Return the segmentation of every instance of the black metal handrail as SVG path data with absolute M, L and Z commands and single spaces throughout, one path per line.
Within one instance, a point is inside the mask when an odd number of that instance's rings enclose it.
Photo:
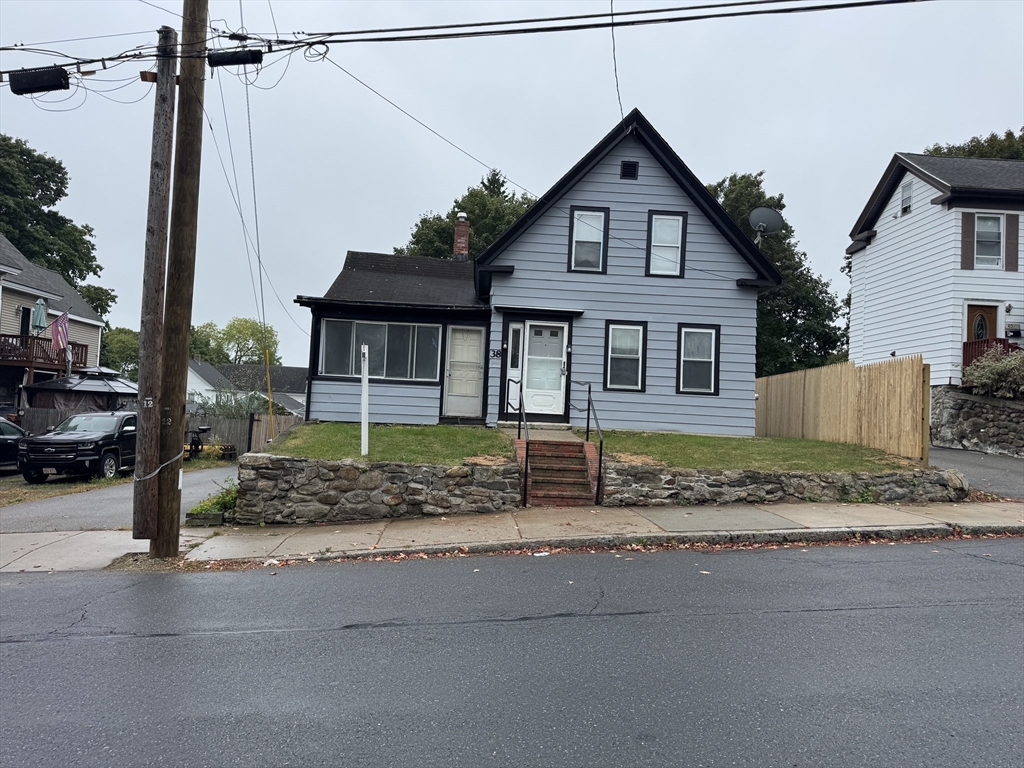
M 592 383 L 583 381 L 579 381 L 573 380 L 572 383 L 587 386 L 587 409 L 586 432 L 585 441 L 589 442 L 591 418 L 592 413 L 599 440 L 599 456 L 595 497 L 595 504 L 601 504 L 601 488 L 603 469 L 603 433 L 601 429 L 597 412 L 592 396 Z M 584 410 L 573 405 L 570 398 L 570 406 L 578 411 Z
M 525 417 L 523 389 L 521 380 L 517 380 L 509 378 L 506 385 L 506 394 L 508 390 L 508 384 L 513 383 L 517 384 L 519 392 L 517 439 L 522 439 L 523 432 L 525 426 L 525 443 L 524 462 L 521 493 L 522 497 L 522 505 L 526 508 L 528 496 L 529 450 L 530 446 L 529 427 Z M 506 411 L 508 410 L 509 404 L 506 396 Z

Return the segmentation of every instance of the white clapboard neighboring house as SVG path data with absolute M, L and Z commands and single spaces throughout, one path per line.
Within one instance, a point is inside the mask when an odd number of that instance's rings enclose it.
M 20 387 L 65 375 L 67 367 L 66 351 L 53 348 L 52 323 L 64 313 L 68 312 L 68 333 L 72 373 L 98 365 L 100 346 L 104 322 L 96 312 L 60 274 L 31 262 L 4 236 L 0 233 L 0 402 L 15 403 L 20 396 Z M 46 327 L 34 327 L 32 320 L 38 306 L 45 314 Z
M 295 300 L 313 312 L 306 418 L 340 421 L 360 420 L 359 346 L 369 345 L 370 421 L 379 423 L 432 424 L 451 422 L 489 424 L 517 420 L 521 401 L 528 420 L 580 424 L 586 421 L 588 385 L 603 427 L 753 436 L 755 425 L 755 350 L 757 291 L 778 285 L 782 277 L 638 110 L 634 110 L 473 262 L 468 260 L 469 221 L 457 222 L 453 260 L 349 251 L 339 276 L 323 296 L 300 296 Z
M 851 232 L 852 281 L 850 323 L 850 358 L 860 365 L 905 355 L 921 354 L 930 365 L 932 386 L 961 384 L 960 369 L 993 346 L 1008 348 L 1021 342 L 1021 327 L 1024 322 L 1024 273 L 1020 268 L 1020 255 L 1024 247 L 1024 227 L 1020 226 L 1024 203 L 1024 161 L 895 154 Z

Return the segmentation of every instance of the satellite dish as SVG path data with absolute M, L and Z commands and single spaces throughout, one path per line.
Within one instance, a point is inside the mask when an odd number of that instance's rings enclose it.
M 779 231 L 785 226 L 785 222 L 781 214 L 777 211 L 771 208 L 765 207 L 757 207 L 750 212 L 748 220 L 751 227 L 756 231 L 755 244 L 759 244 L 761 239 L 762 234 L 771 234 Z

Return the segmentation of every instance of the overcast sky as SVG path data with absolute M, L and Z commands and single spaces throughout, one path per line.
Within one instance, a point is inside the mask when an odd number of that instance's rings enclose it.
M 786 214 L 814 268 L 843 296 L 848 282 L 839 272 L 850 229 L 893 154 L 1024 125 L 1024 3 L 1019 0 L 943 0 L 905 5 L 619 29 L 615 34 L 623 109 L 639 108 L 705 184 L 735 172 L 765 171 L 766 190 L 785 195 Z M 272 285 L 265 283 L 266 317 L 279 333 L 284 364 L 307 365 L 309 313 L 292 302 L 296 295 L 322 295 L 336 276 L 346 249 L 388 252 L 407 241 L 412 226 L 426 210 L 445 211 L 486 170 L 328 63 L 307 61 L 300 54 L 271 58 L 249 91 L 262 257 Z M 609 32 L 591 31 L 470 40 L 332 46 L 331 58 L 454 143 L 535 194 L 542 194 L 619 121 Z M 58 207 L 65 215 L 95 228 L 101 283 L 119 294 L 110 324 L 138 329 L 152 120 L 152 94 L 136 75 L 150 65 L 135 61 L 87 79 L 92 92 L 51 94 L 35 101 L 0 88 L 0 130 L 63 162 L 71 175 L 70 194 Z M 245 82 L 222 69 L 206 85 L 207 128 L 204 140 L 194 324 L 257 314 L 240 222 L 213 138 L 233 183 L 229 134 L 245 216 L 254 237 Z M 609 8 L 606 0 L 563 2 L 357 2 L 297 0 L 243 0 L 244 25 L 252 32 L 273 33 L 272 11 L 281 34 L 599 12 Z M 154 42 L 159 25 L 181 26 L 179 0 L 0 0 L 0 46 L 122 33 L 137 35 L 45 45 L 67 55 L 100 57 Z M 235 31 L 242 26 L 238 0 L 211 0 L 211 26 Z M 64 59 L 2 52 L 0 69 L 51 64 Z M 616 11 L 696 3 L 617 0 Z

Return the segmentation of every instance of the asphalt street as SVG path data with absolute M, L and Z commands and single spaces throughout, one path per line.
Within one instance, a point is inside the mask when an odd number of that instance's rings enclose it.
M 91 530 L 113 530 L 132 527 L 133 485 L 129 483 L 18 504 L 0 508 L 0 533 L 23 532 Z M 182 522 L 186 512 L 202 500 L 219 491 L 227 478 L 237 479 L 237 468 L 233 465 L 220 468 L 183 473 L 182 498 Z
M 470 557 L 399 562 L 345 562 L 243 572 L 3 574 L 0 585 L 0 764 L 28 768 L 58 766 L 536 766 L 909 766 L 994 768 L 1024 765 L 1024 539 L 736 551 Z
M 992 493 L 1007 498 L 1024 499 L 1024 458 L 988 454 L 972 451 L 933 447 L 930 450 L 930 464 L 943 469 L 959 469 L 968 479 L 971 487 Z

